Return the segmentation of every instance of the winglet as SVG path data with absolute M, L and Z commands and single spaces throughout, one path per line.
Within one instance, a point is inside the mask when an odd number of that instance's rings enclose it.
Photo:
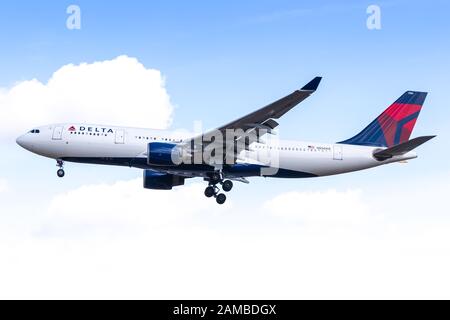
M 301 90 L 306 91 L 316 91 L 322 79 L 322 77 L 316 77 L 302 88 Z

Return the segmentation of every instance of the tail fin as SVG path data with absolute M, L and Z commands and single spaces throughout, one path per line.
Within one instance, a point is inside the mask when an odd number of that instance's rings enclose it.
M 427 95 L 426 92 L 407 91 L 395 102 L 361 132 L 357 135 L 349 139 L 338 143 L 347 144 L 384 147 L 390 147 L 408 141 L 410 137 L 422 107 Z

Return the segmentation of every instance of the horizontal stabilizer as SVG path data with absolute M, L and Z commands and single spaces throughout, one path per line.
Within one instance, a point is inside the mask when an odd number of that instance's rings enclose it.
M 413 150 L 419 146 L 436 137 L 437 136 L 422 136 L 394 146 L 380 151 L 376 151 L 373 155 L 377 160 L 382 161 L 389 159 L 395 156 L 400 156 L 405 154 Z

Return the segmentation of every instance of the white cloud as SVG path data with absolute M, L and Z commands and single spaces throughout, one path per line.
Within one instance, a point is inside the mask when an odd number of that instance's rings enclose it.
M 125 56 L 121 56 L 111 60 L 92 63 L 84 63 L 77 65 L 70 64 L 62 67 L 54 73 L 47 83 L 43 83 L 35 79 L 20 82 L 9 88 L 1 88 L 0 93 L 0 135 L 5 136 L 17 135 L 34 126 L 63 122 L 83 122 L 114 125 L 121 125 L 154 128 L 167 128 L 171 122 L 173 107 L 165 88 L 165 83 L 160 71 L 144 67 L 137 59 Z
M 420 219 L 396 221 L 388 217 L 406 212 L 417 217 L 415 208 L 433 200 L 437 211 L 445 203 L 445 199 L 434 199 L 431 192 L 410 205 L 397 199 L 405 199 L 410 190 L 397 191 L 396 199 L 388 200 L 391 191 L 371 193 L 369 197 L 380 197 L 385 199 L 382 204 L 367 205 L 368 194 L 359 190 L 280 193 L 265 203 L 251 202 L 249 210 L 244 210 L 242 204 L 220 207 L 202 195 L 204 184 L 194 183 L 168 192 L 143 190 L 140 179 L 109 184 L 85 186 L 55 197 L 33 234 L 9 244 L 4 241 L 0 244 L 0 252 L 5 262 L 0 267 L 0 297 L 74 298 L 288 298 L 448 298 L 450 258 L 450 223 L 441 219 L 436 223 L 423 224 L 431 216 L 422 214 Z M 450 191 L 449 183 L 435 185 L 436 190 Z
M 214 201 L 205 201 L 203 193 L 205 185 L 197 183 L 175 188 L 171 191 L 146 190 L 142 186 L 142 177 L 128 181 L 119 181 L 113 184 L 87 185 L 55 197 L 50 204 L 46 222 L 44 228 L 45 232 L 50 234 L 56 230 L 61 232 L 61 228 L 70 227 L 70 234 L 78 228 L 85 231 L 88 229 L 93 232 L 98 232 L 95 228 L 99 227 L 117 233 L 133 233 L 144 230 L 145 233 L 150 229 L 158 229 L 165 226 L 179 225 L 188 222 L 200 212 L 211 210 L 217 206 Z M 228 202 L 221 210 L 231 209 Z M 93 230 L 88 226 L 92 226 Z
M 335 190 L 326 190 L 328 191 L 305 192 L 290 192 L 279 195 L 265 203 L 264 207 L 276 216 L 300 221 L 307 224 L 315 223 L 350 224 L 359 224 L 368 219 L 369 209 L 363 202 L 361 190 L 348 190 L 343 192 L 339 192 Z

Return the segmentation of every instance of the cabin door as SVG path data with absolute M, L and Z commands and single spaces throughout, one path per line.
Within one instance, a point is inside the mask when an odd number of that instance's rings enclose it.
M 343 147 L 340 145 L 335 145 L 333 149 L 333 159 L 336 160 L 343 160 Z
M 55 127 L 53 132 L 52 139 L 55 140 L 62 140 L 63 127 L 62 126 L 59 126 Z
M 115 143 L 118 144 L 124 144 L 125 135 L 124 130 L 116 130 L 115 137 Z

